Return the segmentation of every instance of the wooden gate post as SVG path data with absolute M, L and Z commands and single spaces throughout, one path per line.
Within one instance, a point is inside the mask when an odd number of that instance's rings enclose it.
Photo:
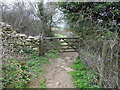
M 78 45 L 78 49 L 79 57 L 82 52 L 81 50 L 82 48 L 82 39 L 80 35 L 79 34 L 79 39 L 77 40 L 79 40 Z
M 42 35 L 39 40 L 39 56 L 45 55 L 44 54 L 44 49 L 43 51 L 44 47 L 43 45 L 44 43 L 44 39 Z
M 107 51 L 108 45 L 107 41 L 103 40 L 103 44 L 101 57 L 101 61 L 99 62 L 101 62 L 101 66 L 100 77 L 100 86 L 103 86 L 104 80 L 105 68 L 105 59 Z

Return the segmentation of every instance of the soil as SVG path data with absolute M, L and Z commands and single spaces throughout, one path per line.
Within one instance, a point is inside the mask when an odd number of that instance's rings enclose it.
M 47 66 L 46 65 L 42 65 L 42 67 L 45 71 L 45 76 L 41 75 L 40 75 L 36 78 L 32 78 L 31 81 L 28 86 L 30 88 L 41 88 L 40 86 L 40 82 L 43 77 L 46 78 L 46 88 L 73 88 L 75 87 L 72 82 L 72 78 L 70 74 L 68 72 L 73 70 L 70 68 L 71 63 L 75 61 L 75 60 L 78 55 L 78 53 L 76 52 L 71 52 L 67 53 L 61 53 L 58 58 L 48 58 L 51 62 L 52 63 Z
M 46 84 L 47 88 L 74 88 L 75 86 L 73 85 L 71 76 L 68 72 L 73 70 L 69 68 L 71 67 L 70 66 L 73 61 L 74 63 L 74 61 L 78 55 L 78 54 L 74 52 L 69 52 L 71 53 L 63 53 L 57 58 L 53 59 L 49 59 L 51 62 L 51 64 L 47 67 L 46 72 Z
M 52 63 L 47 66 L 45 64 L 42 68 L 46 69 L 45 70 L 46 86 L 46 88 L 75 88 L 75 87 L 72 82 L 72 78 L 70 74 L 68 72 L 73 70 L 71 69 L 70 68 L 71 63 L 75 61 L 78 55 L 78 53 L 76 52 L 69 52 L 65 53 L 61 53 L 58 58 L 48 58 L 51 62 Z M 43 76 L 39 75 L 37 79 L 34 79 L 34 77 L 31 83 L 30 82 L 30 87 L 33 88 L 40 88 L 40 81 L 42 77 L 43 79 Z M 61 34 L 60 32 L 62 32 L 62 36 L 63 35 L 67 35 L 65 36 L 69 35 L 66 33 L 69 33 L 65 31 L 61 31 L 59 32 L 57 33 Z

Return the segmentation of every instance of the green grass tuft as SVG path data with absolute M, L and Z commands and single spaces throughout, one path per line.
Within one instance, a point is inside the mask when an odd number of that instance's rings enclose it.
M 24 57 L 25 60 L 21 60 L 21 59 L 18 61 L 11 58 L 9 58 L 11 59 L 7 61 L 10 61 L 6 64 L 3 64 L 2 67 L 2 73 L 3 77 L 2 78 L 3 86 L 6 88 L 26 88 L 26 86 L 30 80 L 31 77 L 37 78 L 39 74 L 44 74 L 44 70 L 41 67 L 42 64 L 50 64 L 50 61 L 44 57 L 42 57 L 36 56 L 35 52 L 30 51 L 33 53 L 31 53 L 27 56 Z
M 43 78 L 40 83 L 41 88 L 46 88 L 46 82 L 45 84 L 46 79 L 44 78 Z
M 45 57 L 50 58 L 58 58 L 59 54 L 59 52 L 58 51 L 53 49 L 54 50 L 49 50 L 45 55 Z
M 79 57 L 78 57 L 74 63 L 72 64 L 71 68 L 75 70 L 70 72 L 68 72 L 72 75 L 73 79 L 73 83 L 76 87 L 77 88 L 99 88 L 99 86 L 98 85 L 94 85 L 93 82 L 90 81 L 92 81 L 96 79 L 97 79 L 98 75 L 94 74 L 96 73 L 91 73 L 91 70 L 87 69 L 86 65 L 84 65 L 81 61 Z

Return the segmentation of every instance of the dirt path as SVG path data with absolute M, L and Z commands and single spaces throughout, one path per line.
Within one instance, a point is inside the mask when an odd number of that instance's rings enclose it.
M 70 52 L 72 53 L 62 53 L 58 58 L 52 59 L 48 59 L 52 62 L 51 63 L 46 70 L 46 84 L 47 88 L 74 88 L 74 86 L 71 79 L 71 76 L 68 72 L 72 70 L 72 69 L 69 68 L 70 64 L 75 60 L 78 55 L 78 54 L 74 52 L 75 53 Z
M 43 78 L 46 78 L 46 88 L 74 88 L 74 86 L 72 82 L 71 76 L 68 72 L 72 70 L 72 69 L 69 68 L 70 64 L 75 60 L 78 55 L 78 53 L 72 52 L 68 53 L 64 53 L 60 54 L 58 58 L 52 58 L 50 59 L 48 58 L 51 62 L 52 63 L 47 66 L 46 65 L 42 65 L 41 69 L 42 67 L 45 71 L 45 76 L 44 76 L 41 74 L 39 74 L 37 78 L 31 78 L 31 81 L 28 85 L 29 88 L 41 88 L 40 83 Z

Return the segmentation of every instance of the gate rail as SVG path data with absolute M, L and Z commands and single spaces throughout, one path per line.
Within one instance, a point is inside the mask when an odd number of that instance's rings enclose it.
M 51 49 L 55 49 L 59 51 L 60 53 L 63 52 L 78 52 L 79 40 L 80 42 L 79 37 L 41 37 L 39 41 L 39 56 L 44 55 L 44 53 Z

